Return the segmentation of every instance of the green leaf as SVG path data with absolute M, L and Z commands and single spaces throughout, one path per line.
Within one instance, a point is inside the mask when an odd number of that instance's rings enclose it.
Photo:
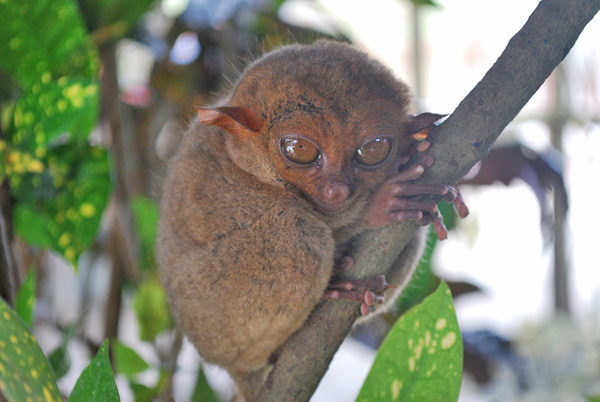
M 156 390 L 147 386 L 143 384 L 135 383 L 131 383 L 130 386 L 136 402 L 152 402 L 153 398 L 157 396 Z
M 115 371 L 120 374 L 127 375 L 137 374 L 149 368 L 149 364 L 132 349 L 119 342 L 113 342 L 112 347 L 115 366 Z
M 46 217 L 39 214 L 29 206 L 21 204 L 17 204 L 14 210 L 13 217 L 15 229 L 20 236 L 29 243 L 42 247 L 48 247 L 52 244 L 52 239 L 48 232 L 47 227 L 50 227 L 50 222 Z
M 458 400 L 462 377 L 462 360 L 463 352 L 461 336 L 452 301 L 452 296 L 446 283 L 442 281 L 438 289 L 421 304 L 414 307 L 406 314 L 400 318 L 382 345 L 377 355 L 373 366 L 357 398 L 357 402 L 425 401 L 432 402 L 449 402 Z
M 136 197 L 133 201 L 131 205 L 137 232 L 141 243 L 142 267 L 147 270 L 155 268 L 154 244 L 156 238 L 159 215 L 159 209 L 155 202 L 145 197 Z
M 34 337 L 25 324 L 11 308 L 0 298 L 0 392 L 8 402 L 20 402 L 30 400 L 54 402 L 61 402 L 62 398 L 58 390 L 54 376 L 46 358 Z
M 54 350 L 49 356 L 48 359 L 55 374 L 56 378 L 60 378 L 64 376 L 70 369 L 71 365 L 71 360 L 69 352 L 66 344 L 62 344 Z
M 457 213 L 455 208 L 453 204 L 445 201 L 438 203 L 439 210 L 442 215 L 444 224 L 449 232 L 450 231 L 453 230 L 457 225 L 459 221 L 458 213 Z
M 171 376 L 166 370 L 162 369 L 160 372 L 158 380 L 154 387 L 149 387 L 145 385 L 132 382 L 130 384 L 131 389 L 133 393 L 136 402 L 152 402 L 155 398 L 163 393 L 168 387 L 170 383 Z
M 440 5 L 432 0 L 410 0 L 410 2 L 414 4 L 416 6 L 429 6 L 440 7 L 438 6 Z
M 110 364 L 108 353 L 108 340 L 106 340 L 100 348 L 97 354 L 80 376 L 77 381 L 73 390 L 68 400 L 70 402 L 107 402 L 120 401 L 120 399 Z
M 396 301 L 396 309 L 399 317 L 413 306 L 421 302 L 439 286 L 439 278 L 433 273 L 432 258 L 438 239 L 437 235 L 432 225 L 430 225 L 426 241 L 426 246 L 413 275 L 409 282 Z
M 153 341 L 156 336 L 161 332 L 170 328 L 171 324 L 171 320 L 166 295 L 162 286 L 155 281 L 149 280 L 140 284 L 136 291 L 133 302 L 133 306 L 140 329 L 140 340 Z
M 5 169 L 12 192 L 17 201 L 14 218 L 17 233 L 30 243 L 45 248 L 49 247 L 62 254 L 74 264 L 79 256 L 91 243 L 99 226 L 102 212 L 107 202 L 111 185 L 109 171 L 110 166 L 107 153 L 101 149 L 88 144 L 87 136 L 95 124 L 98 104 L 97 86 L 78 80 L 61 79 L 56 83 L 40 86 L 38 93 L 34 90 L 16 105 L 11 128 L 8 133 L 9 142 L 5 144 L 6 164 Z
M 24 281 L 21 285 L 17 293 L 15 301 L 15 310 L 28 327 L 31 327 L 36 294 L 36 279 L 35 270 L 31 267 Z
M 41 175 L 13 176 L 9 180 L 14 194 L 18 200 L 14 213 L 14 223 L 16 231 L 27 242 L 44 248 L 49 247 L 62 254 L 68 260 L 75 265 L 80 254 L 90 246 L 99 227 L 103 209 L 108 201 L 111 185 L 109 172 L 110 168 L 108 157 L 105 151 L 87 144 L 74 144 L 57 147 L 47 161 L 47 167 Z
M 91 79 L 95 77 L 99 64 L 97 52 L 90 39 L 80 17 L 76 2 L 72 0 L 23 0 L 21 1 L 0 1 L 0 44 L 0 68 L 12 75 L 23 88 L 30 88 L 36 82 L 57 79 L 66 74 L 83 78 Z
M 77 324 L 71 324 L 67 329 L 63 335 L 63 339 L 60 345 L 49 355 L 48 359 L 56 377 L 56 378 L 60 378 L 64 376 L 69 370 L 71 366 L 71 360 L 70 355 L 68 350 L 68 346 L 69 342 L 74 334 Z
M 204 374 L 202 367 L 200 367 L 198 373 L 196 384 L 191 398 L 192 402 L 219 402 L 219 400 L 216 396 L 214 392 L 208 383 Z
M 99 105 L 99 91 L 96 82 L 92 80 L 67 77 L 63 76 L 56 81 L 52 80 L 36 82 L 28 92 L 15 104 L 13 118 L 14 131 L 11 136 L 12 148 L 32 153 L 32 159 L 44 157 L 48 150 L 57 144 L 66 143 L 70 139 L 77 139 L 85 141 L 96 123 Z

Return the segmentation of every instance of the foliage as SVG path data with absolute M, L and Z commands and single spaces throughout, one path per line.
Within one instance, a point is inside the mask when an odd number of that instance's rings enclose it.
M 54 375 L 47 360 L 35 338 L 20 317 L 0 297 L 0 387 L 1 395 L 9 402 L 19 402 L 29 400 L 43 400 L 49 402 L 62 402 L 62 397 L 58 389 Z M 80 376 L 69 398 L 69 402 L 120 401 L 108 356 L 108 344 L 106 340 L 99 350 L 96 356 Z
M 396 301 L 396 308 L 399 315 L 403 314 L 413 306 L 421 302 L 439 286 L 439 278 L 433 273 L 432 260 L 433 253 L 438 240 L 435 230 L 430 226 L 427 236 L 425 249 L 415 269 L 415 272 L 409 282 Z
M 138 320 L 138 324 L 140 328 L 140 340 L 153 341 L 156 336 L 161 332 L 170 328 L 171 320 L 165 293 L 161 285 L 157 282 L 153 280 L 147 280 L 138 287 L 134 298 L 133 305 Z
M 140 239 L 141 265 L 143 270 L 150 271 L 155 270 L 156 266 L 154 252 L 154 247 L 157 231 L 157 227 L 159 216 L 159 211 L 155 202 L 145 197 L 138 197 L 133 200 L 131 205 L 137 233 Z
M 136 401 L 143 402 L 152 402 L 158 396 L 167 389 L 169 382 L 170 374 L 164 370 L 160 370 L 159 377 L 157 383 L 153 387 L 149 387 L 145 385 L 134 382 L 130 382 L 130 386 L 133 393 Z
M 107 401 L 112 402 L 120 400 L 110 363 L 108 353 L 108 341 L 104 341 L 97 354 L 80 376 L 68 400 L 70 402 L 102 402 Z
M 137 374 L 145 370 L 150 367 L 149 364 L 132 349 L 119 342 L 113 342 L 112 349 L 115 365 L 115 371 L 120 374 L 128 375 Z
M 434 0 L 410 0 L 410 1 L 415 7 L 426 6 L 430 6 L 439 7 L 439 5 L 438 3 L 433 1 Z
M 29 400 L 42 400 L 56 402 L 62 401 L 53 373 L 44 354 L 27 326 L 11 308 L 0 297 L 0 390 L 8 402 L 17 402 Z
M 80 254 L 90 246 L 95 237 L 111 189 L 110 166 L 107 151 L 89 143 L 89 134 L 98 121 L 99 91 L 97 80 L 99 61 L 97 50 L 85 28 L 76 2 L 72 0 L 28 1 L 21 2 L 0 2 L 0 40 L 8 46 L 0 46 L 0 73 L 5 80 L 0 95 L 2 124 L 0 128 L 0 181 L 7 180 L 14 200 L 13 223 L 16 232 L 31 245 L 55 250 L 75 265 Z M 9 400 L 26 400 L 21 391 L 39 392 L 40 398 L 61 400 L 54 379 L 45 381 L 54 375 L 31 334 L 23 338 L 2 330 L 7 339 L 0 346 L 3 360 L 13 351 L 23 352 L 28 345 L 6 348 L 13 340 L 34 343 L 38 350 L 18 361 L 13 359 L 9 363 L 33 362 L 35 368 L 22 374 L 27 381 L 20 381 L 20 372 L 3 371 L 3 390 Z M 94 360 L 82 375 L 71 395 L 70 400 L 119 400 L 108 360 L 108 348 L 105 342 Z M 35 272 L 32 268 L 29 275 L 17 294 L 16 309 L 30 326 L 35 300 Z M 76 323 L 67 329 L 60 344 L 48 357 L 57 377 L 64 375 L 70 368 L 68 344 L 75 332 Z M 126 21 L 131 26 L 147 8 L 149 0 L 133 2 L 127 8 L 112 3 L 114 21 Z M 133 355 L 118 347 L 121 369 L 136 363 Z M 110 4 L 100 1 L 101 13 L 95 16 L 102 17 Z M 43 379 L 38 390 L 34 381 L 37 377 Z M 144 214 L 146 228 L 152 225 Z M 12 317 L 9 309 L 3 316 Z
M 60 378 L 66 374 L 69 370 L 71 366 L 71 360 L 70 355 L 68 349 L 68 345 L 75 332 L 76 326 L 75 324 L 70 325 L 63 335 L 63 339 L 60 345 L 53 351 L 49 354 L 48 359 L 56 377 Z
M 0 47 L 0 69 L 7 73 L 14 85 L 12 92 L 0 97 L 4 104 L 2 127 L 4 138 L 0 139 L 0 180 L 8 179 L 13 196 L 16 200 L 14 224 L 17 231 L 27 242 L 41 247 L 54 249 L 74 264 L 81 253 L 91 244 L 100 222 L 101 214 L 107 202 L 110 185 L 108 156 L 105 151 L 88 143 L 88 137 L 97 120 L 99 97 L 96 79 L 99 63 L 97 52 L 84 27 L 74 1 L 70 0 L 45 1 L 0 2 L 0 14 L 4 20 L 0 25 L 0 41 L 9 45 Z
M 35 303 L 35 299 L 36 279 L 35 270 L 30 269 L 28 274 L 17 293 L 15 303 L 15 309 L 17 313 L 28 327 L 31 327 L 34 307 Z
M 194 402 L 218 402 L 219 400 L 211 388 L 207 381 L 201 366 L 198 373 L 196 384 L 192 396 L 191 400 Z
M 462 377 L 462 361 L 463 351 L 460 331 L 452 301 L 452 294 L 443 280 L 438 289 L 421 304 L 412 308 L 409 312 L 400 318 L 380 348 L 373 366 L 357 398 L 357 402 L 392 401 L 454 401 L 458 399 Z
M 75 2 L 68 0 L 38 0 L 40 1 L 0 2 L 0 14 L 5 22 L 0 25 L 0 37 L 7 46 L 0 47 L 0 66 L 13 77 L 23 89 L 37 88 L 35 84 L 44 85 L 53 83 L 60 78 L 74 76 L 89 80 L 94 79 L 98 68 L 98 58 L 95 48 L 91 42 L 83 25 Z
M 426 240 L 426 246 L 417 266 L 415 272 L 408 285 L 402 292 L 396 302 L 396 308 L 399 315 L 407 311 L 413 306 L 421 302 L 439 286 L 439 279 L 434 273 L 432 262 L 433 253 L 438 242 L 438 238 L 432 224 L 430 225 Z M 452 204 L 445 202 L 440 202 L 439 207 L 445 225 L 449 231 L 456 227 L 458 216 Z

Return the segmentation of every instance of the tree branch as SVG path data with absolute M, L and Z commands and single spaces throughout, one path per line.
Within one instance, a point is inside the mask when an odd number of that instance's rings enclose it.
M 455 184 L 480 160 L 486 156 L 490 148 L 505 127 L 517 114 L 543 83 L 553 70 L 565 57 L 586 25 L 600 9 L 600 0 L 542 0 L 525 25 L 510 41 L 501 56 L 483 78 L 444 123 L 431 132 L 430 137 L 433 145 L 430 153 L 435 159 L 435 163 L 418 182 Z M 308 401 L 319 383 L 336 351 L 349 331 L 357 315 L 357 308 L 355 304 L 342 301 L 328 301 L 317 306 L 303 327 L 291 337 L 284 346 L 261 394 L 258 399 L 262 402 Z M 409 241 L 417 228 L 417 224 L 406 222 L 367 233 L 359 239 L 355 248 L 355 265 L 352 272 L 355 277 L 372 277 L 388 267 Z

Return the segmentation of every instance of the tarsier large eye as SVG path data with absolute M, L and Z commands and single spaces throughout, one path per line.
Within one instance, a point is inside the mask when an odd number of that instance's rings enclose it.
M 309 164 L 315 161 L 321 155 L 317 147 L 309 141 L 299 138 L 283 138 L 281 141 L 281 148 L 285 157 L 294 162 L 300 164 Z
M 377 138 L 358 149 L 356 153 L 356 160 L 361 164 L 367 166 L 374 166 L 379 164 L 386 160 L 391 151 L 392 145 L 391 140 L 387 138 Z

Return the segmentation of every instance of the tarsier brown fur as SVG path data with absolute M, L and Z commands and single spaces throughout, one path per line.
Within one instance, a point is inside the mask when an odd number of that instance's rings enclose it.
M 436 193 L 455 203 L 462 217 L 468 212 L 454 188 L 443 185 L 419 185 L 410 183 L 434 162 L 425 152 L 431 144 L 423 138 L 440 115 L 428 114 L 409 116 L 410 90 L 379 63 L 348 45 L 321 40 L 311 46 L 291 45 L 267 54 L 248 67 L 227 99 L 219 106 L 198 108 L 199 119 L 190 126 L 170 164 L 162 202 L 157 249 L 164 284 L 177 322 L 205 360 L 226 368 L 238 384 L 240 400 L 254 401 L 277 351 L 303 323 L 316 304 L 328 299 L 354 299 L 363 314 L 368 314 L 391 287 L 382 277 L 363 281 L 342 281 L 339 276 L 353 265 L 351 240 L 366 230 L 413 218 L 424 225 L 434 221 L 440 239 L 447 235 L 435 202 L 417 202 L 411 196 Z M 422 248 L 422 236 L 416 235 L 388 272 L 387 279 L 399 291 L 411 275 Z

